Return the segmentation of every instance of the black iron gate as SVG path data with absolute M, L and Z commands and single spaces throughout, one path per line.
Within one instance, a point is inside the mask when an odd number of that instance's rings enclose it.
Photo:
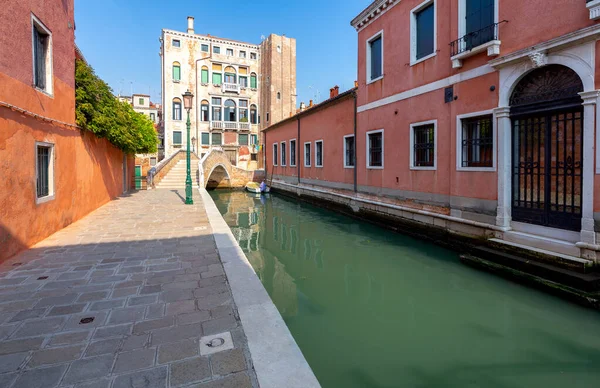
M 583 110 L 581 106 L 570 109 L 533 115 L 513 117 L 513 143 L 512 216 L 514 220 L 576 231 L 580 231 L 582 212 L 581 205 L 583 154 L 582 134 L 583 130 Z

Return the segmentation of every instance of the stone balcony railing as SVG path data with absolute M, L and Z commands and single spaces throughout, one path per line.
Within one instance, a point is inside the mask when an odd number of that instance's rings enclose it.
M 251 124 L 246 122 L 237 122 L 217 121 L 210 121 L 210 130 L 242 130 L 247 131 L 251 130 Z
M 596 20 L 600 19 L 600 0 L 586 0 L 586 5 L 589 11 L 591 20 Z

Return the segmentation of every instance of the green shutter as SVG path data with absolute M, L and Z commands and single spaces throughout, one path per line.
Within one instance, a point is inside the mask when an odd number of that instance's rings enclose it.
M 201 136 L 201 144 L 204 145 L 209 145 L 210 143 L 210 134 L 208 133 L 202 133 Z
M 178 145 L 182 144 L 182 136 L 181 132 L 173 132 L 173 144 Z
M 252 142 L 251 140 L 251 144 L 256 145 L 254 144 L 258 144 L 258 135 L 252 134 L 251 136 Z
M 213 133 L 212 136 L 212 145 L 221 145 L 222 143 L 221 133 Z
M 251 76 L 251 85 L 250 87 L 254 89 L 258 88 L 257 87 L 257 80 L 256 76 L 252 75 L 254 76 Z
M 173 80 L 179 81 L 181 78 L 180 70 L 180 66 L 174 66 L 173 69 Z
M 222 74 L 220 73 L 213 73 L 213 81 L 212 83 L 216 85 L 221 85 L 222 83 Z
M 208 83 L 208 77 L 209 79 L 208 71 L 207 69 L 203 69 L 201 72 L 201 83 L 206 84 Z
M 239 134 L 238 137 L 239 135 L 238 141 L 239 145 L 248 145 L 248 135 L 246 134 Z

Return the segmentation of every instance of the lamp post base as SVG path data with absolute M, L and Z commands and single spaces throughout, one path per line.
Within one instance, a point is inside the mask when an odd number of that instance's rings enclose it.
M 191 182 L 186 182 L 186 197 L 185 204 L 188 205 L 193 205 L 193 199 L 192 186 Z

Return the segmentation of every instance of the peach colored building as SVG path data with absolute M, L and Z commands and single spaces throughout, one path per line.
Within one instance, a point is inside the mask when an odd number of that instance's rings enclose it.
M 75 68 L 76 48 L 74 42 L 74 0 L 11 0 L 0 9 L 0 33 L 4 38 L 0 40 L 0 129 L 0 229 L 0 262 L 21 250 L 32 245 L 82 217 L 127 190 L 127 163 L 132 167 L 133 159 L 128 159 L 105 139 L 99 139 L 90 132 L 82 130 L 75 125 Z
M 600 0 L 551 2 L 506 0 L 376 0 L 350 23 L 358 31 L 358 84 L 355 107 L 328 102 L 318 105 L 314 113 L 303 113 L 300 122 L 312 120 L 293 135 L 290 120 L 266 129 L 267 172 L 275 171 L 275 186 L 309 196 L 346 189 L 345 196 L 331 197 L 357 211 L 365 209 L 497 244 L 561 257 L 577 266 L 589 266 L 600 259 L 600 175 L 600 137 L 596 135 L 600 122 L 597 118 L 600 76 L 596 62 L 600 57 Z M 323 145 L 323 167 L 300 169 L 301 182 L 292 183 L 298 170 L 273 165 L 273 144 L 294 137 L 327 138 Z M 354 143 L 355 179 L 340 168 L 348 156 L 339 149 L 352 130 L 346 125 L 320 126 L 323 122 L 340 123 L 357 114 Z M 298 141 L 298 152 L 302 154 L 303 141 Z M 368 197 L 372 203 L 361 202 L 360 197 Z M 313 130 L 320 135 L 307 135 Z

